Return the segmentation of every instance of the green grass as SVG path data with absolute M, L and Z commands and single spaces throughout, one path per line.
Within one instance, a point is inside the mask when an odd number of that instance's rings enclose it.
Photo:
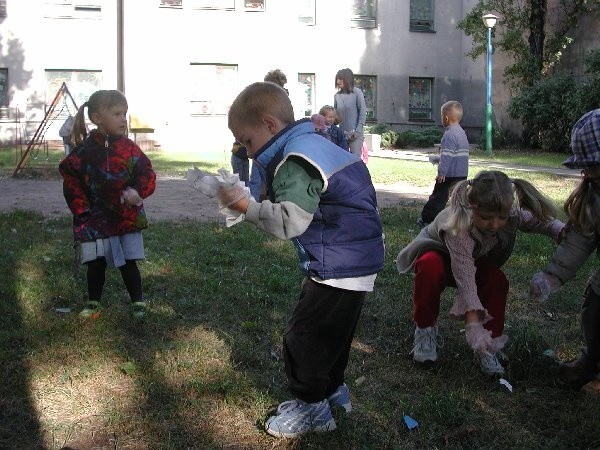
M 491 156 L 487 155 L 484 149 L 480 149 L 476 148 L 470 152 L 470 158 L 472 161 L 481 160 L 490 160 L 498 162 L 503 162 L 522 165 L 556 167 L 563 168 L 562 163 L 568 158 L 569 154 L 560 153 L 538 152 L 524 151 L 516 149 L 505 149 L 493 150 Z
M 600 432 L 595 422 L 599 412 L 598 402 L 570 389 L 556 374 L 556 364 L 543 353 L 551 348 L 561 360 L 576 357 L 581 343 L 577 317 L 585 282 L 598 265 L 591 258 L 578 275 L 546 304 L 539 304 L 526 297 L 529 278 L 549 261 L 555 247 L 547 238 L 520 234 L 513 256 L 504 267 L 511 284 L 506 323 L 510 340 L 506 351 L 511 360 L 506 376 L 514 392 L 483 376 L 473 363 L 459 324 L 447 317 L 454 290 L 444 293 L 439 325 L 446 342 L 437 365 L 429 371 L 414 366 L 408 354 L 412 347 L 412 276 L 399 276 L 393 262 L 399 250 L 419 232 L 414 224 L 421 205 L 408 202 L 405 207 L 382 209 L 386 246 L 386 263 L 365 303 L 346 374 L 355 410 L 348 416 L 335 412 L 338 431 L 291 440 L 269 438 L 261 429 L 269 410 L 288 397 L 281 351 L 282 332 L 299 290 L 296 252 L 290 243 L 273 239 L 246 223 L 230 228 L 208 223 L 154 223 L 144 234 L 147 259 L 140 264 L 146 298 L 152 301 L 150 315 L 143 324 L 130 321 L 125 292 L 117 270 L 108 270 L 103 302 L 105 307 L 99 319 L 82 323 L 77 316 L 85 300 L 85 275 L 82 268 L 72 272 L 72 236 L 69 217 L 50 220 L 33 213 L 17 212 L 0 215 L 1 256 L 0 266 L 0 448 L 117 448 L 371 449 L 450 448 L 598 448 Z M 430 183 L 433 171 L 428 163 L 371 159 L 368 165 L 376 181 Z M 546 174 L 508 174 L 528 178 L 560 204 L 572 188 L 574 181 Z M 184 155 L 171 162 L 151 155 L 158 172 L 180 174 L 196 161 Z M 408 431 L 402 419 L 406 413 L 421 424 L 416 430 Z M 205 168 L 218 167 L 220 162 L 197 162 Z M 58 313 L 56 308 L 70 308 L 71 313 Z

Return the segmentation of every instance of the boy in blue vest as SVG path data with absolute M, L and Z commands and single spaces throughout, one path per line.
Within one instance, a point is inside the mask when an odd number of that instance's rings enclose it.
M 330 407 L 340 406 L 351 411 L 348 386 L 343 381 L 354 333 L 366 293 L 372 291 L 377 273 L 384 267 L 384 246 L 381 222 L 377 208 L 375 191 L 366 165 L 357 157 L 316 134 L 310 119 L 294 120 L 294 112 L 287 93 L 276 84 L 259 82 L 246 87 L 230 106 L 228 125 L 237 140 L 247 148 L 248 154 L 266 173 L 268 199 L 259 203 L 250 198 L 241 187 L 222 188 L 217 195 L 221 206 L 245 213 L 247 221 L 277 238 L 293 240 L 300 258 L 300 267 L 305 276 L 298 302 L 285 329 L 283 347 L 288 386 L 295 399 L 280 404 L 275 415 L 267 419 L 265 426 L 267 432 L 275 436 L 294 437 L 310 431 L 330 431 L 336 428 Z

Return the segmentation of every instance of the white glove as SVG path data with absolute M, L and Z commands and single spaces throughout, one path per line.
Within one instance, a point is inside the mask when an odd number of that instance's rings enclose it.
M 123 192 L 121 196 L 121 203 L 130 206 L 138 206 L 142 205 L 143 201 L 136 189 L 131 187 L 127 187 Z
M 493 346 L 493 340 L 491 336 L 491 331 L 485 329 L 481 322 L 474 322 L 466 324 L 465 329 L 465 334 L 468 345 L 476 352 L 483 352 L 487 351 L 490 352 Z
M 187 179 L 193 188 L 212 198 L 218 198 L 220 213 L 226 216 L 226 224 L 228 227 L 244 221 L 245 215 L 237 211 L 227 208 L 242 199 L 250 197 L 250 190 L 239 179 L 238 174 L 233 174 L 223 168 L 218 170 L 219 175 L 212 175 L 195 167 L 188 170 Z
M 250 194 L 246 188 L 239 185 L 235 185 L 231 187 L 222 186 L 218 188 L 217 195 L 218 202 L 221 209 L 225 209 L 245 198 L 249 198 Z
M 187 180 L 193 188 L 212 198 L 218 197 L 219 191 L 224 188 L 229 189 L 239 186 L 244 186 L 239 179 L 239 175 L 230 173 L 227 169 L 221 168 L 218 171 L 218 175 L 212 175 L 195 167 L 192 169 L 188 169 Z
M 491 344 L 489 348 L 490 352 L 494 354 L 498 352 L 503 349 L 506 344 L 508 340 L 508 336 L 504 335 L 502 335 L 496 338 L 492 338 L 492 340 Z
M 556 277 L 544 272 L 537 272 L 532 278 L 530 282 L 530 287 L 529 291 L 530 297 L 542 302 L 544 302 L 548 299 L 550 295 L 556 293 L 562 285 L 561 281 Z

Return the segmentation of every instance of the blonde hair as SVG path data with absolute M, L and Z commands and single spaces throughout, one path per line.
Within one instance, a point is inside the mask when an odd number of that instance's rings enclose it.
M 329 105 L 325 105 L 320 108 L 319 113 L 321 115 L 326 116 L 327 112 L 333 111 L 334 115 L 334 123 L 335 125 L 339 125 L 342 121 L 339 115 L 333 106 Z
M 537 219 L 546 220 L 556 216 L 557 211 L 553 203 L 528 181 L 521 179 L 511 179 L 501 171 L 481 171 L 471 180 L 462 180 L 454 187 L 450 199 L 450 214 L 443 228 L 453 234 L 458 234 L 469 230 L 472 223 L 472 210 L 476 208 L 481 211 L 508 215 L 515 202 L 515 194 L 520 208 L 529 210 Z
M 563 208 L 568 217 L 568 222 L 574 226 L 580 233 L 588 235 L 593 233 L 596 221 L 595 204 L 600 194 L 600 188 L 588 174 L 584 173 L 581 181 L 566 200 Z M 600 166 L 593 166 L 585 170 L 595 175 L 600 175 Z
M 92 118 L 92 114 L 115 106 L 128 106 L 125 96 L 119 90 L 98 90 L 91 95 L 88 100 L 80 106 L 74 118 L 73 126 L 70 137 L 71 142 L 76 146 L 81 144 L 86 138 L 88 134 L 87 128 L 85 122 L 84 111 L 87 106 L 89 120 L 93 122 Z
M 284 89 L 273 83 L 269 82 L 257 82 L 248 86 L 239 94 L 231 105 L 228 115 L 228 126 L 231 130 L 235 126 L 244 125 L 252 126 L 260 124 L 264 115 L 268 114 L 274 116 L 286 125 L 294 121 L 294 112 L 289 97 Z
M 446 101 L 441 107 L 441 113 L 442 121 L 444 116 L 451 118 L 452 120 L 460 122 L 462 118 L 463 114 L 463 108 L 460 102 L 456 101 Z

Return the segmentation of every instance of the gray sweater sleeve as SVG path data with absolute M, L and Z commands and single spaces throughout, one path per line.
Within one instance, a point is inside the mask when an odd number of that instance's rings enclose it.
M 543 271 L 558 278 L 563 284 L 574 278 L 577 272 L 586 261 L 596 247 L 596 241 L 595 236 L 585 236 L 572 229 L 566 235 L 557 248 L 551 262 L 546 267 Z
M 313 218 L 313 214 L 307 212 L 291 201 L 285 201 L 278 203 L 274 203 L 268 200 L 264 200 L 261 204 L 254 201 L 250 201 L 246 215 L 246 220 L 254 224 L 260 229 L 280 239 L 290 239 L 301 235 L 309 226 Z

